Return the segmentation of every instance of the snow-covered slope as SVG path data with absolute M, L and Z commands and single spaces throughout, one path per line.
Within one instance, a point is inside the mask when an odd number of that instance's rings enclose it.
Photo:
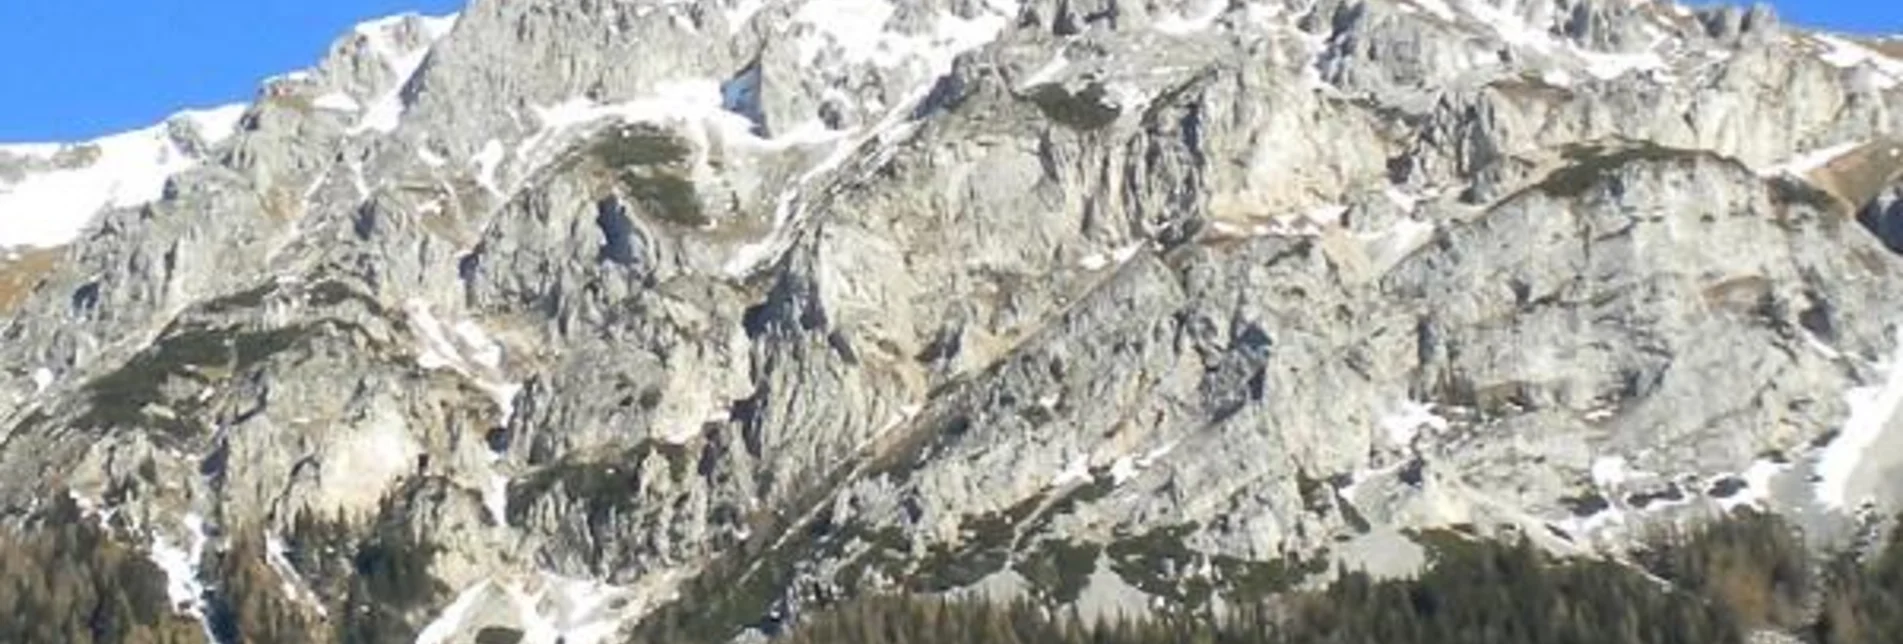
M 247 106 L 240 103 L 209 109 L 182 112 L 158 125 L 80 143 L 0 144 L 0 248 L 49 247 L 66 244 L 76 238 L 102 209 L 140 205 L 160 197 L 168 178 L 203 161 L 204 151 L 233 134 Z

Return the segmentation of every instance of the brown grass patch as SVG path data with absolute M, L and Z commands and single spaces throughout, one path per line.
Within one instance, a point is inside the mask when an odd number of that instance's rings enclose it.
M 1772 284 L 1766 279 L 1760 276 L 1742 276 L 1724 280 L 1703 289 L 1702 296 L 1707 306 L 1712 309 L 1727 310 L 1740 313 L 1755 314 L 1768 307 L 1773 294 Z
M 39 284 L 42 278 L 53 270 L 63 253 L 63 248 L 23 249 L 16 260 L 0 259 L 0 314 L 8 313 L 30 295 Z
M 1534 74 L 1528 73 L 1515 78 L 1498 79 L 1488 84 L 1489 88 L 1512 100 L 1525 103 L 1553 104 L 1571 102 L 1575 97 L 1575 93 L 1571 89 L 1553 84 Z
M 302 196 L 288 186 L 275 185 L 259 196 L 261 208 L 266 216 L 275 222 L 286 223 L 297 220 L 305 214 Z
M 1903 39 L 1895 38 L 1867 38 L 1854 40 L 1856 43 L 1886 56 L 1903 60 Z
M 1903 140 L 1883 139 L 1862 146 L 1811 172 L 1808 178 L 1815 184 L 1840 198 L 1854 210 L 1873 199 L 1903 175 Z

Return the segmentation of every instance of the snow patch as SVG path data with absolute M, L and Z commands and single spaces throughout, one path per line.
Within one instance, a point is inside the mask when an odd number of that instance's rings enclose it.
M 1210 228 L 1211 233 L 1217 236 L 1234 238 L 1262 236 L 1269 234 L 1269 228 L 1264 225 L 1253 225 L 1246 228 L 1238 224 L 1219 220 L 1211 223 Z
M 189 122 L 206 144 L 215 145 L 224 141 L 235 134 L 242 119 L 249 107 L 241 102 L 205 109 L 183 111 L 172 117 Z
M 1790 463 L 1780 463 L 1765 459 L 1758 459 L 1740 477 L 1746 486 L 1732 495 L 1716 500 L 1726 512 L 1744 506 L 1759 507 L 1767 499 L 1773 479 L 1791 468 Z
M 500 473 L 493 473 L 482 491 L 483 499 L 483 504 L 497 525 L 506 527 L 508 523 L 507 518 L 507 491 L 510 478 Z
M 1772 176 L 1784 174 L 1800 178 L 1809 173 L 1824 166 L 1864 145 L 1864 141 L 1849 141 L 1803 153 L 1783 163 L 1772 166 L 1761 171 L 1761 176 Z
M 356 159 L 351 159 L 348 163 L 351 173 L 352 184 L 358 196 L 358 199 L 367 199 L 371 193 L 370 186 L 365 176 L 361 161 Z
M 36 387 L 35 394 L 43 393 L 53 385 L 55 381 L 55 376 L 51 370 L 45 367 L 39 367 L 31 375 L 32 380 Z
M 842 134 L 814 125 L 788 131 L 774 139 L 762 139 L 754 134 L 754 122 L 736 112 L 726 111 L 720 82 L 711 78 L 683 78 L 660 83 L 652 94 L 622 103 L 597 103 L 585 97 L 572 97 L 560 103 L 531 107 L 540 128 L 519 144 L 514 155 L 514 173 L 520 177 L 549 162 L 575 138 L 568 134 L 579 129 L 583 135 L 614 124 L 659 124 L 686 138 L 698 155 L 693 163 L 698 169 L 708 165 L 707 154 L 714 145 L 757 151 L 783 151 L 797 145 L 817 145 L 835 142 Z M 477 154 L 482 166 L 493 166 L 503 157 L 498 144 L 497 151 Z M 492 172 L 488 183 L 495 183 Z
M 1411 0 L 1411 5 L 1427 12 L 1442 20 L 1450 22 L 1457 21 L 1458 17 L 1454 10 L 1443 0 Z
M 923 61 L 927 80 L 889 107 L 876 125 L 852 131 L 835 133 L 818 128 L 790 143 L 834 143 L 833 152 L 802 174 L 780 198 L 774 210 L 773 227 L 763 239 L 737 248 L 722 268 L 730 277 L 743 277 L 780 253 L 791 244 L 791 231 L 799 227 L 807 215 L 802 201 L 807 184 L 841 167 L 868 144 L 875 142 L 882 147 L 873 154 L 874 159 L 890 154 L 904 133 L 912 108 L 929 95 L 937 79 L 950 72 L 954 57 L 994 41 L 1018 12 L 1018 3 L 1007 0 L 988 0 L 983 4 L 986 11 L 969 20 L 941 12 L 930 35 L 904 36 L 882 31 L 894 8 L 882 0 L 819 0 L 805 4 L 794 14 L 793 23 L 811 25 L 815 34 L 796 41 L 797 56 L 808 66 L 828 47 L 841 51 L 847 63 L 872 63 L 886 66 L 913 61 Z M 743 125 L 750 129 L 751 124 L 740 118 Z
M 296 598 L 315 609 L 320 616 L 327 615 L 327 610 L 289 560 L 287 554 L 288 550 L 280 537 L 274 532 L 266 531 L 266 562 L 281 579 L 281 589 L 287 597 Z
M 1301 219 L 1316 225 L 1325 226 L 1339 226 L 1349 207 L 1339 204 L 1324 204 L 1312 208 L 1301 215 Z
M 167 578 L 166 592 L 173 610 L 189 615 L 204 625 L 209 636 L 209 625 L 206 621 L 204 597 L 205 588 L 197 570 L 208 540 L 203 519 L 195 513 L 187 513 L 184 518 L 184 523 L 191 540 L 189 545 L 181 548 L 163 534 L 154 534 L 149 554 L 152 562 L 165 573 Z
M 1807 330 L 1802 332 L 1802 336 L 1809 347 L 1816 351 L 1822 356 L 1828 359 L 1834 360 L 1841 357 L 1841 353 L 1834 348 L 1830 346 L 1811 332 Z
M 472 321 L 463 320 L 453 325 L 456 335 L 463 345 L 469 349 L 469 356 L 475 363 L 490 369 L 499 369 L 502 357 L 502 347 L 488 336 L 484 329 Z
M 1612 80 L 1631 72 L 1664 70 L 1668 65 L 1659 54 L 1652 52 L 1628 53 L 1605 53 L 1580 50 L 1575 52 L 1585 64 L 1586 73 L 1602 80 Z
M 1172 441 L 1153 449 L 1140 456 L 1125 455 L 1116 459 L 1110 467 L 1109 472 L 1114 484 L 1120 485 L 1134 478 L 1142 472 L 1150 467 L 1157 461 L 1170 453 L 1176 448 L 1180 441 Z M 1084 471 L 1088 477 L 1087 466 Z M 1078 465 L 1073 462 L 1073 469 Z
M 446 644 L 464 641 L 476 625 L 471 623 L 473 619 L 482 619 L 481 625 L 496 622 L 512 625 L 522 631 L 521 644 L 601 644 L 612 640 L 627 616 L 624 612 L 641 608 L 639 601 L 618 601 L 638 594 L 625 589 L 586 579 L 572 579 L 542 572 L 521 583 L 495 579 L 484 579 L 463 590 L 440 614 L 419 633 L 415 644 Z M 499 608 L 511 612 L 513 616 L 472 614 L 480 608 Z
M 1610 505 L 1606 508 L 1587 517 L 1572 516 L 1560 522 L 1560 527 L 1569 534 L 1577 536 L 1587 536 L 1615 526 L 1622 526 L 1626 524 L 1626 513 L 1615 506 Z
M 350 131 L 351 135 L 370 130 L 388 134 L 396 129 L 407 106 L 403 101 L 403 90 L 422 67 L 434 43 L 452 29 L 457 17 L 453 14 L 445 17 L 422 17 L 418 19 L 423 42 L 412 45 L 402 42 L 396 35 L 403 22 L 414 16 L 407 15 L 390 17 L 371 21 L 358 25 L 356 30 L 374 56 L 383 62 L 395 78 L 390 87 L 365 110 L 359 122 Z
M 1879 89 L 1891 89 L 1903 81 L 1903 61 L 1883 54 L 1842 38 L 1826 34 L 1813 34 L 1812 37 L 1827 49 L 1819 55 L 1824 62 L 1843 69 L 1851 69 L 1863 66 L 1867 66 L 1877 72 L 1881 79 L 1878 85 Z
M 448 368 L 464 376 L 491 396 L 500 410 L 498 425 L 506 425 L 514 415 L 514 398 L 522 386 L 503 379 L 500 369 L 503 353 L 501 346 L 489 337 L 482 327 L 469 320 L 462 320 L 453 325 L 446 325 L 434 315 L 428 302 L 412 299 L 405 307 L 418 335 L 417 358 L 420 367 L 431 370 Z
M 0 180 L 0 247 L 51 247 L 66 244 L 77 238 L 102 210 L 136 206 L 160 199 L 169 178 L 202 162 L 174 140 L 165 124 L 76 144 L 53 144 L 37 143 L 0 145 L 0 154 L 59 164 L 41 171 L 29 170 L 18 181 Z M 184 112 L 172 118 L 189 122 L 206 142 L 214 144 L 230 137 L 244 109 L 243 105 L 207 110 Z
M 1431 240 L 1437 227 L 1432 222 L 1410 219 L 1402 219 L 1382 230 L 1373 232 L 1356 234 L 1356 238 L 1363 243 L 1368 255 L 1376 264 L 1377 273 L 1384 272 L 1389 267 Z
M 460 19 L 460 13 L 451 13 L 441 16 L 419 16 L 419 21 L 426 39 L 432 42 L 440 40 L 451 32 Z
M 415 644 L 449 644 L 461 629 L 469 613 L 490 587 L 490 580 L 483 580 L 462 591 L 452 603 L 446 607 L 441 614 L 422 629 L 415 640 Z
M 1092 477 L 1089 467 L 1089 459 L 1087 455 L 1079 455 L 1071 460 L 1066 467 L 1055 475 L 1049 483 L 1049 487 L 1058 488 L 1077 483 L 1088 482 Z
M 83 516 L 94 520 L 97 526 L 104 530 L 110 530 L 110 523 L 119 510 L 115 507 L 102 507 L 101 500 L 87 497 L 75 490 L 68 488 L 67 495 L 75 504 Z M 137 517 L 133 516 L 134 529 L 137 529 Z
M 1071 63 L 1061 49 L 1054 57 L 1042 67 L 1032 73 L 1018 84 L 1021 92 L 1036 86 L 1049 83 Z
M 882 152 L 890 152 L 897 141 L 888 137 L 906 123 L 912 107 L 925 98 L 933 87 L 933 83 L 926 83 L 915 88 L 907 98 L 890 108 L 878 124 L 856 135 L 850 132 L 832 136 L 852 138 L 835 142 L 832 152 L 824 159 L 806 171 L 792 183 L 793 187 L 783 193 L 776 204 L 771 231 L 761 240 L 737 248 L 722 269 L 729 277 L 743 277 L 782 252 L 792 244 L 792 232 L 800 226 L 807 214 L 802 201 L 806 185 L 841 167 L 866 145 L 876 142 L 883 147 Z
M 620 589 L 590 580 L 566 578 L 544 574 L 540 590 L 529 592 L 512 585 L 503 586 L 517 612 L 524 631 L 523 644 L 601 644 L 614 636 L 622 620 L 609 608 L 613 600 L 624 594 Z
M 900 426 L 914 418 L 923 410 L 921 405 L 909 404 L 902 406 L 890 416 L 886 423 L 875 432 L 875 436 L 884 434 Z
M 730 9 L 726 10 L 726 18 L 730 33 L 738 33 L 745 25 L 765 4 L 765 0 L 738 0 Z
M 499 196 L 503 194 L 496 184 L 496 172 L 502 162 L 505 152 L 503 146 L 499 140 L 493 138 L 488 140 L 476 155 L 471 158 L 471 162 L 476 166 L 476 181 L 490 194 Z
M 1544 53 L 1549 53 L 1560 47 L 1560 43 L 1544 30 L 1535 28 L 1510 11 L 1484 2 L 1468 2 L 1464 6 L 1469 13 L 1484 24 L 1492 28 L 1499 37 L 1508 44 L 1525 48 Z
M 1097 271 L 1112 265 L 1120 265 L 1129 261 L 1143 248 L 1145 242 L 1139 241 L 1108 252 L 1089 255 L 1079 260 L 1079 266 L 1089 271 Z
M 363 108 L 355 99 L 342 92 L 330 92 L 313 99 L 312 106 L 321 110 L 354 113 L 360 112 Z
M 1170 35 L 1183 36 L 1206 30 L 1213 26 L 1226 11 L 1229 3 L 1225 0 L 1205 0 L 1205 4 L 1200 13 L 1193 16 L 1186 16 L 1179 14 L 1170 15 L 1153 23 L 1154 30 Z
M 1590 467 L 1590 476 L 1594 484 L 1599 487 L 1608 487 L 1618 485 L 1628 480 L 1629 476 L 1627 469 L 1628 463 L 1627 459 L 1621 456 L 1611 456 L 1596 459 Z
M 1584 49 L 1571 42 L 1555 37 L 1546 28 L 1530 24 L 1514 13 L 1517 3 L 1494 6 L 1487 2 L 1464 2 L 1463 6 L 1468 13 L 1490 28 L 1507 44 L 1547 55 L 1563 55 L 1578 60 L 1588 75 L 1604 80 L 1611 80 L 1632 72 L 1662 70 L 1668 68 L 1664 58 L 1654 51 L 1623 53 L 1598 52 Z M 1567 83 L 1555 82 L 1560 86 Z
M 1426 428 L 1436 432 L 1444 432 L 1449 428 L 1449 421 L 1433 412 L 1433 404 L 1409 400 L 1401 403 L 1399 410 L 1383 417 L 1378 421 L 1379 426 L 1383 429 L 1389 441 L 1398 446 L 1406 446 L 1411 444 L 1422 428 Z
M 795 39 L 795 48 L 802 66 L 813 67 L 825 52 L 834 51 L 847 65 L 871 64 L 886 68 L 922 59 L 932 70 L 948 69 L 951 61 L 957 54 L 976 48 L 993 40 L 1016 14 L 1016 7 L 987 6 L 988 11 L 968 19 L 939 11 L 929 33 L 915 35 L 896 33 L 885 29 L 895 13 L 896 5 L 884 0 L 813 0 L 801 6 L 791 18 L 796 25 L 810 25 L 812 34 Z
M 1383 195 L 1394 205 L 1401 210 L 1409 212 L 1415 210 L 1421 200 L 1421 196 L 1416 194 L 1407 192 L 1395 187 L 1389 187 L 1383 190 Z
M 1816 468 L 1820 478 L 1817 484 L 1818 499 L 1827 507 L 1840 508 L 1850 501 L 1861 501 L 1861 499 L 1846 499 L 1851 478 L 1859 467 L 1867 450 L 1874 445 L 1903 402 L 1903 328 L 1895 332 L 1896 346 L 1888 360 L 1875 366 L 1886 375 L 1883 384 L 1853 388 L 1844 395 L 1851 412 L 1839 434 L 1822 452 Z
M 649 96 L 621 103 L 602 104 L 583 97 L 575 97 L 556 104 L 530 107 L 540 128 L 519 144 L 514 154 L 513 175 L 522 177 L 551 162 L 575 138 L 568 135 L 579 129 L 582 137 L 599 130 L 587 126 L 607 126 L 617 123 L 651 123 L 672 126 L 691 141 L 702 157 L 694 161 L 697 166 L 704 166 L 708 139 L 715 138 L 729 145 L 767 147 L 753 133 L 753 123 L 744 116 L 724 110 L 721 81 L 704 78 L 691 78 L 661 82 Z M 496 151 L 478 155 L 479 169 L 496 167 L 503 155 L 498 142 Z M 495 185 L 493 170 L 482 170 L 488 177 L 487 184 Z M 797 142 L 784 140 L 783 145 Z M 491 190 L 499 195 L 506 191 Z
M 891 50 L 886 38 L 885 26 L 895 11 L 893 4 L 880 0 L 816 0 L 803 4 L 793 15 L 793 22 L 812 25 L 818 34 L 795 41 L 803 65 L 810 66 L 816 62 L 823 48 L 829 44 L 839 47 L 847 60 L 853 62 L 864 62 L 881 55 L 892 56 L 898 53 Z
M 1175 440 L 1155 448 L 1138 459 L 1137 463 L 1138 467 L 1146 468 L 1173 452 L 1181 442 L 1180 440 Z
M 1541 72 L 1541 80 L 1550 85 L 1558 87 L 1568 87 L 1572 85 L 1575 80 L 1571 74 L 1563 70 L 1552 69 Z
M 448 161 L 430 149 L 426 146 L 419 146 L 415 148 L 417 156 L 427 165 L 433 168 L 440 168 L 446 164 Z

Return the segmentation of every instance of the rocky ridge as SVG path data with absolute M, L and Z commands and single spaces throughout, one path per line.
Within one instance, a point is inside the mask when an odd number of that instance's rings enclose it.
M 0 227 L 65 222 L 0 247 L 0 515 L 21 526 L 64 497 L 163 568 L 174 607 L 209 624 L 228 622 L 233 569 L 268 570 L 280 606 L 313 632 L 358 627 L 373 604 L 377 640 L 466 641 L 487 629 L 535 642 L 614 641 L 669 604 L 700 606 L 706 633 L 765 632 L 811 603 L 878 589 L 997 590 L 1092 606 L 1203 607 L 1284 590 L 1345 563 L 1403 575 L 1422 558 L 1412 530 L 1519 531 L 1560 552 L 1619 552 L 1654 526 L 1753 505 L 1799 517 L 1817 540 L 1848 539 L 1870 510 L 1892 510 L 1903 339 L 1897 307 L 1903 62 L 1894 43 L 1793 29 L 1767 11 L 1614 0 L 1299 0 L 1254 2 L 476 1 L 453 18 L 398 17 L 360 25 L 311 69 L 272 79 L 229 122 L 154 130 L 162 187 L 67 203 L 22 200 L 62 176 L 122 176 L 84 146 L 0 146 Z M 430 583 L 382 587 L 363 553 Z

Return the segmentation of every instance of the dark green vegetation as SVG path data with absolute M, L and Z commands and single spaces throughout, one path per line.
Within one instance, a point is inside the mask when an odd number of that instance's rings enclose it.
M 216 558 L 214 576 L 224 582 L 212 604 L 211 617 L 214 630 L 224 641 L 257 641 L 278 644 L 316 644 L 325 640 L 322 624 L 311 610 L 285 594 L 283 580 L 267 563 L 266 546 L 261 534 L 248 533 L 234 536 L 229 549 Z
M 138 428 L 159 430 L 161 436 L 186 439 L 200 435 L 217 417 L 198 394 L 207 388 L 248 377 L 274 360 L 301 360 L 326 339 L 355 335 L 360 339 L 370 339 L 364 328 L 348 320 L 328 318 L 291 326 L 271 327 L 210 321 L 203 319 L 279 303 L 302 306 L 332 307 L 351 302 L 378 316 L 388 312 L 373 299 L 335 279 L 323 279 L 292 291 L 273 283 L 222 296 L 202 304 L 161 332 L 160 339 L 116 368 L 85 386 L 91 403 L 85 413 L 72 421 L 74 427 L 99 430 Z
M 218 378 L 220 374 L 229 374 L 247 369 L 267 357 L 289 348 L 306 330 L 301 328 L 281 329 L 257 332 L 231 328 L 216 329 L 191 329 L 171 334 L 115 371 L 88 385 L 92 400 L 91 413 L 79 420 L 81 426 L 105 428 L 153 425 L 177 435 L 189 435 L 194 429 L 186 419 L 198 416 L 193 409 L 171 409 L 169 413 L 155 411 L 172 400 L 190 400 L 189 394 Z
M 519 522 L 532 503 L 558 490 L 585 509 L 591 525 L 600 525 L 614 513 L 629 510 L 641 500 L 646 471 L 657 456 L 665 461 L 669 479 L 678 482 L 693 474 L 693 456 L 685 447 L 660 441 L 643 440 L 634 446 L 606 459 L 569 459 L 556 462 L 509 486 L 506 515 Z
M 267 644 L 299 644 L 325 642 L 413 642 L 418 630 L 447 599 L 449 590 L 428 573 L 438 548 L 417 538 L 403 520 L 407 494 L 386 499 L 377 517 L 368 527 L 300 512 L 284 540 L 285 559 L 312 596 L 301 598 L 288 597 L 285 577 L 268 563 L 268 542 L 260 531 L 234 533 L 206 576 L 218 582 L 212 590 L 210 624 L 222 641 Z M 408 493 L 435 494 L 435 485 L 415 485 Z M 318 615 L 312 601 L 323 603 L 325 615 Z
M 1633 162 L 1656 162 L 1687 161 L 1702 158 L 1720 158 L 1710 153 L 1666 147 L 1648 142 L 1635 142 L 1616 147 L 1601 145 L 1576 145 L 1565 150 L 1564 155 L 1567 165 L 1553 172 L 1533 188 L 1552 196 L 1569 198 L 1581 196 Z
M 1790 629 L 1801 626 L 1806 618 L 1802 607 L 1814 581 L 1809 555 L 1796 532 L 1774 517 L 1747 513 L 1729 521 L 1708 525 L 1693 533 L 1668 535 L 1660 540 L 1676 546 L 1656 548 L 1638 555 L 1639 562 L 1648 570 L 1695 595 L 1710 599 L 1731 621 L 1750 629 Z
M 1774 204 L 1787 208 L 1794 205 L 1801 205 L 1821 213 L 1830 213 L 1842 211 L 1847 207 L 1840 198 L 1828 191 L 1802 180 L 1781 176 L 1777 176 L 1766 180 Z
M 1862 561 L 1849 557 L 1839 557 L 1824 570 L 1824 599 L 1819 617 L 1811 629 L 1816 640 L 1825 644 L 1843 644 L 1885 642 L 1903 642 L 1903 529 L 1899 529 L 1883 548 Z
M 1490 89 L 1515 100 L 1543 103 L 1561 103 L 1572 100 L 1576 93 L 1568 87 L 1553 84 L 1541 75 L 1529 71 L 1521 73 L 1518 77 L 1495 80 L 1486 86 Z
M 625 125 L 613 128 L 601 135 L 584 153 L 612 177 L 620 196 L 640 211 L 665 222 L 692 227 L 702 226 L 709 221 L 686 167 L 692 153 L 691 148 L 674 135 L 649 125 Z
M 1026 98 L 1038 107 L 1045 117 L 1063 126 L 1082 131 L 1099 130 L 1115 122 L 1122 110 L 1108 94 L 1105 85 L 1094 82 L 1073 93 L 1056 84 L 1043 84 L 1030 89 Z
M 1046 542 L 1016 566 L 1038 590 L 1014 603 L 994 603 L 935 595 L 875 595 L 851 598 L 802 615 L 798 626 L 779 640 L 787 643 L 928 644 L 1401 643 L 1741 643 L 1751 632 L 1774 629 L 1817 644 L 1877 644 L 1903 641 L 1903 533 L 1863 564 L 1846 557 L 1817 572 L 1793 530 L 1777 518 L 1746 513 L 1696 531 L 1661 535 L 1657 545 L 1624 562 L 1596 559 L 1555 559 L 1526 543 L 1479 541 L 1456 531 L 1416 534 L 1431 554 L 1432 567 L 1416 580 L 1378 580 L 1348 572 L 1324 590 L 1295 591 L 1282 573 L 1260 582 L 1277 596 L 1266 601 L 1232 601 L 1220 618 L 1206 612 L 1162 611 L 1101 621 L 1084 620 L 1062 603 L 1072 591 L 1056 571 L 1122 555 L 1129 564 L 1162 562 L 1188 557 L 1174 530 L 1154 531 L 1107 549 Z M 649 631 L 634 642 L 707 642 L 680 632 Z M 1309 570 L 1312 566 L 1294 562 L 1274 570 L 1283 573 Z
M 1817 566 L 1790 527 L 1776 518 L 1748 513 L 1690 532 L 1661 535 L 1656 546 L 1622 561 L 1551 557 L 1525 542 L 1478 541 L 1460 531 L 1415 534 L 1430 553 L 1431 567 L 1415 580 L 1379 580 L 1347 571 L 1325 589 L 1301 590 L 1289 583 L 1316 568 L 1300 561 L 1253 569 L 1233 561 L 1208 560 L 1228 610 L 1161 610 L 1100 621 L 1081 619 L 1070 606 L 1100 563 L 1135 571 L 1150 563 L 1165 567 L 1200 557 L 1182 546 L 1180 528 L 1152 531 L 1105 546 L 1041 540 L 1014 556 L 1013 567 L 1031 581 L 1032 593 L 1010 604 L 951 598 L 942 594 L 874 594 L 805 602 L 797 623 L 777 640 L 792 644 L 1233 643 L 1741 643 L 1753 631 L 1776 630 L 1813 644 L 1878 644 L 1903 642 L 1903 531 L 1861 560 L 1844 555 Z M 390 499 L 368 526 L 302 514 L 285 537 L 284 555 L 301 582 L 293 592 L 269 562 L 264 534 L 241 530 L 224 536 L 205 564 L 209 626 L 222 641 L 279 644 L 410 641 L 450 594 L 428 574 L 435 552 L 404 523 L 405 500 L 441 491 L 423 482 Z M 203 627 L 167 604 L 165 577 L 140 548 L 123 545 L 63 495 L 0 536 L 0 642 L 199 642 Z M 783 592 L 799 562 L 770 560 L 793 551 L 758 541 L 742 546 L 754 556 L 724 560 L 684 590 L 683 602 L 662 609 L 629 640 L 635 644 L 726 642 L 741 626 L 782 627 L 772 606 L 755 600 Z M 507 644 L 523 637 L 520 631 L 494 627 L 476 635 L 476 641 Z M 837 532 L 904 550 L 897 535 L 841 529 Z M 307 589 L 327 608 L 321 617 L 307 599 L 286 596 Z
M 1103 548 L 1095 544 L 1073 544 L 1062 541 L 1047 541 L 1040 544 L 1012 568 L 1027 580 L 1035 598 L 1046 603 L 1061 604 L 1075 601 L 1081 596 L 1097 566 Z
M 1191 549 L 1182 541 L 1199 528 L 1195 523 L 1151 530 L 1140 535 L 1125 535 L 1104 548 L 1109 569 L 1126 582 L 1150 595 L 1167 600 L 1173 609 L 1189 612 L 1202 612 L 1219 596 L 1228 601 L 1258 601 L 1289 591 L 1309 576 L 1326 571 L 1327 561 L 1325 553 L 1311 560 L 1291 556 L 1272 561 L 1251 561 L 1223 556 L 1207 556 Z
M 23 532 L 0 527 L 0 642 L 23 644 L 54 643 L 199 643 L 204 637 L 198 623 L 172 610 L 167 594 L 165 573 L 149 561 L 144 552 L 113 541 L 65 495 L 50 500 Z

